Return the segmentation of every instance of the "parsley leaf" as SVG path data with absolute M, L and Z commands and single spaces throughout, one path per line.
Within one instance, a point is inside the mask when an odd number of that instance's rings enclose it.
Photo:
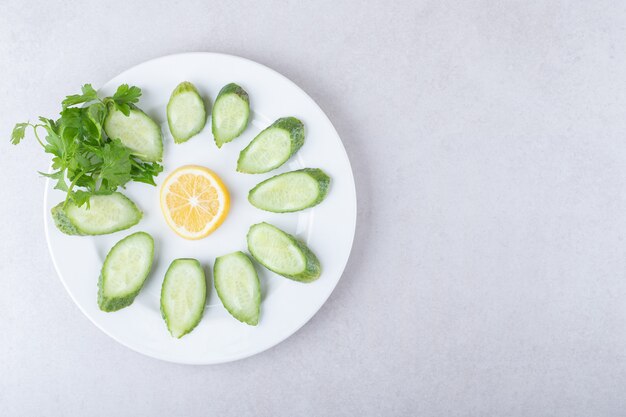
M 22 139 L 24 138 L 25 134 L 25 130 L 29 125 L 29 123 L 17 123 L 14 128 L 12 132 L 11 139 L 11 143 L 15 145 L 19 144 Z
M 90 84 L 86 84 L 81 87 L 82 94 L 71 95 L 66 97 L 62 102 L 62 106 L 63 110 L 71 106 L 82 103 L 93 101 L 98 99 L 97 93 Z
M 124 115 L 128 116 L 130 113 L 130 104 L 137 103 L 141 95 L 141 91 L 138 87 L 132 86 L 129 87 L 128 84 L 121 84 L 118 88 L 115 94 L 111 98 L 115 105 Z
M 126 184 L 131 178 L 131 155 L 129 149 L 124 146 L 118 138 L 104 145 L 101 154 L 102 162 L 99 176 L 102 181 L 102 187 L 113 191 L 119 186 Z
M 62 191 L 68 191 L 68 187 L 66 182 L 65 179 L 65 174 L 63 170 L 59 170 L 59 171 L 48 174 L 49 173 L 39 172 L 39 173 L 44 176 L 57 181 L 56 186 L 55 184 L 54 189 L 58 189 Z
M 106 106 L 102 103 L 96 103 L 91 105 L 85 110 L 87 119 L 83 118 L 86 130 L 88 130 L 91 137 L 97 138 L 98 142 L 102 142 L 102 138 L 103 130 L 104 120 L 107 114 Z
M 85 204 L 89 207 L 89 200 L 93 193 L 87 192 L 81 190 L 77 190 L 72 192 L 69 194 L 69 199 L 70 199 L 79 207 Z
M 163 171 L 163 166 L 155 162 L 151 163 L 143 162 L 134 160 L 132 161 L 131 176 L 132 180 L 138 182 L 146 183 L 155 186 L 157 186 L 153 178 L 157 176 Z

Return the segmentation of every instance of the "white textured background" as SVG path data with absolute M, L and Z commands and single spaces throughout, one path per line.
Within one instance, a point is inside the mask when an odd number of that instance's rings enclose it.
M 147 1 L 3 1 L 0 5 L 0 368 L 1 416 L 499 416 L 625 416 L 626 410 L 626 2 L 620 1 L 287 1 L 228 1 L 217 2 Z M 56 277 L 43 236 L 41 208 L 44 182 L 34 171 L 46 168 L 48 159 L 32 142 L 14 148 L 7 143 L 13 122 L 56 113 L 61 98 L 89 80 L 97 87 L 123 70 L 153 57 L 187 51 L 215 51 L 244 56 L 276 69 L 303 87 L 330 116 L 345 144 L 356 176 L 359 207 L 356 241 L 346 273 L 330 299 L 310 323 L 285 342 L 264 353 L 236 363 L 202 367 L 179 366 L 143 357 L 115 343 L 91 324 L 74 305 Z

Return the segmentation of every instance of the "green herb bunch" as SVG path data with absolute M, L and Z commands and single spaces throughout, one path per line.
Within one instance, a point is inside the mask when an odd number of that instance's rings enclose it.
M 82 94 L 70 95 L 63 100 L 59 119 L 54 120 L 39 116 L 39 123 L 17 123 L 13 130 L 11 142 L 16 145 L 24 138 L 27 128 L 31 127 L 35 137 L 47 153 L 52 154 L 52 173 L 39 173 L 57 182 L 54 188 L 67 192 L 65 203 L 71 201 L 80 206 L 89 202 L 89 198 L 95 194 L 109 194 L 131 181 L 135 181 L 155 185 L 154 179 L 164 168 L 157 162 L 148 163 L 133 156 L 130 150 L 117 138 L 109 138 L 104 131 L 103 125 L 110 109 L 114 107 L 129 117 L 131 107 L 140 100 L 141 88 L 124 84 L 119 87 L 113 96 L 100 99 L 90 83 L 82 87 Z M 39 128 L 45 130 L 45 136 L 42 141 Z

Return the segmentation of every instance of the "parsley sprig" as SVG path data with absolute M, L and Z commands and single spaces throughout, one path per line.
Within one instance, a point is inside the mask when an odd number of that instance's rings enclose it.
M 24 137 L 28 128 L 32 128 L 35 137 L 46 153 L 52 154 L 52 172 L 41 174 L 56 181 L 54 188 L 67 192 L 65 202 L 71 201 L 80 206 L 88 203 L 90 196 L 97 194 L 109 194 L 131 181 L 135 181 L 155 185 L 154 179 L 163 169 L 161 165 L 155 162 L 149 163 L 141 160 L 132 155 L 130 150 L 124 146 L 118 138 L 109 138 L 104 131 L 103 127 L 109 108 L 113 106 L 128 116 L 131 109 L 141 96 L 141 88 L 121 84 L 113 96 L 100 99 L 91 84 L 84 84 L 80 94 L 67 96 L 63 101 L 59 119 L 54 120 L 39 116 L 38 123 L 17 123 L 12 131 L 11 142 L 18 145 Z

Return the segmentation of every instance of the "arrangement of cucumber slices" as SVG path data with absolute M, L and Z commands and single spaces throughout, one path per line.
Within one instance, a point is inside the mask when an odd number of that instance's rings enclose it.
M 253 264 L 246 254 L 240 251 L 216 258 L 214 269 L 214 280 L 217 293 L 224 306 L 235 319 L 250 325 L 257 325 L 259 318 L 261 298 L 260 282 L 256 271 Z
M 104 261 L 98 285 L 98 304 L 102 311 L 110 312 L 119 310 L 132 304 L 135 298 L 139 293 L 151 269 L 154 253 L 154 240 L 150 235 L 144 232 L 137 232 L 126 237 L 117 243 L 110 251 Z
M 291 235 L 268 223 L 260 223 L 250 227 L 247 237 L 248 249 L 252 255 L 257 261 L 268 269 L 278 274 L 296 281 L 305 282 L 311 282 L 320 277 L 321 267 L 319 261 L 313 252 L 302 242 Z
M 241 151 L 237 164 L 237 171 L 244 173 L 254 174 L 265 173 L 275 169 L 282 165 L 301 148 L 304 142 L 304 126 L 302 122 L 294 117 L 285 117 L 277 120 L 267 128 L 257 135 L 247 147 Z
M 137 224 L 142 219 L 142 213 L 132 201 L 118 191 L 111 194 L 91 196 L 87 204 L 79 207 L 74 202 L 61 203 L 51 209 L 53 219 L 58 229 L 64 233 L 71 235 L 103 235 L 127 229 Z
M 161 311 L 168 329 L 173 337 L 180 338 L 193 330 L 201 320 L 203 314 L 207 296 L 206 280 L 204 271 L 199 261 L 192 259 L 176 259 L 170 265 L 165 275 L 161 292 Z
M 330 181 L 330 177 L 324 173 L 321 169 L 313 168 L 307 168 L 277 175 L 260 183 L 249 192 L 248 199 L 250 203 L 256 207 L 267 211 L 279 213 L 293 212 L 312 207 L 322 202 L 326 196 L 328 192 Z
M 201 131 L 204 127 L 206 122 L 206 111 L 204 103 L 197 89 L 192 83 L 186 81 L 179 84 L 172 93 L 167 106 L 167 118 L 170 131 L 176 143 L 180 143 L 184 142 Z
M 320 277 L 322 269 L 318 258 L 304 242 L 267 222 L 251 225 L 247 237 L 247 249 L 251 256 L 239 251 L 217 257 L 213 269 L 215 290 L 226 311 L 240 322 L 254 327 L 259 323 L 261 312 L 261 284 L 253 261 L 279 275 L 298 282 L 311 283 Z M 97 302 L 103 312 L 113 312 L 131 305 L 149 277 L 154 255 L 154 239 L 147 232 L 136 232 L 123 238 L 112 247 L 104 261 L 98 282 Z M 203 318 L 208 292 L 205 271 L 197 259 L 177 259 L 172 261 L 163 278 L 160 297 L 161 313 L 170 334 L 179 339 L 192 331 Z M 52 217 L 59 230 L 69 235 L 101 235 L 125 230 L 137 224 L 142 219 L 142 213 L 132 201 L 119 192 L 90 195 L 86 205 L 78 205 L 69 200 L 52 208 Z M 331 178 L 319 168 L 305 168 L 276 175 L 262 181 L 249 191 L 248 200 L 255 207 L 272 213 L 290 213 L 310 208 L 321 203 L 328 195 Z M 236 171 L 246 174 L 262 174 L 280 168 L 304 145 L 305 131 L 303 123 L 295 117 L 282 117 L 260 132 L 239 154 Z M 124 107 L 109 101 L 108 112 L 102 126 L 111 140 L 118 139 L 134 156 L 148 163 L 160 161 L 163 155 L 162 136 L 160 126 L 132 103 Z M 214 102 L 211 117 L 211 130 L 218 149 L 242 135 L 250 121 L 250 102 L 248 94 L 240 85 L 231 82 L 221 89 Z M 207 120 L 206 102 L 192 83 L 184 80 L 173 90 L 166 108 L 168 126 L 174 141 L 179 144 L 185 142 L 203 130 Z
M 247 92 L 238 85 L 234 83 L 230 83 L 224 87 L 220 91 L 213 107 L 212 116 L 212 131 L 217 147 L 220 148 L 223 144 L 231 141 L 240 135 L 247 127 L 250 113 L 249 98 Z

